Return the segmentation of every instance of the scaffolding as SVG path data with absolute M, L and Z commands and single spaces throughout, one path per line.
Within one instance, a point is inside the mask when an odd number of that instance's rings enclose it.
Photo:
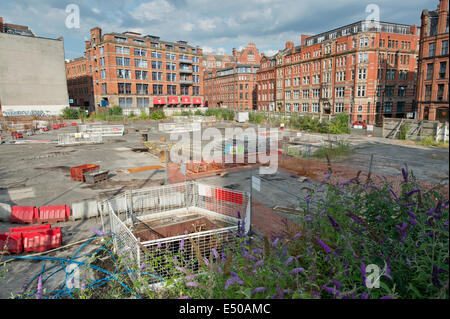
M 132 279 L 136 279 L 138 275 L 135 271 L 142 265 L 146 266 L 146 271 L 165 279 L 172 278 L 174 266 L 184 267 L 192 272 L 197 272 L 204 259 L 212 258 L 211 253 L 213 248 L 220 252 L 228 245 L 233 238 L 240 222 L 244 222 L 246 232 L 250 231 L 251 220 L 250 207 L 251 202 L 248 192 L 227 189 L 190 181 L 181 183 L 130 191 L 110 199 L 100 204 L 101 216 L 105 215 L 110 217 L 110 228 L 113 235 L 114 250 L 123 261 Z

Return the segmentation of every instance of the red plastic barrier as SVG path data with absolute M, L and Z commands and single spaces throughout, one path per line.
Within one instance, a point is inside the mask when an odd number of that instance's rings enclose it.
M 52 124 L 52 129 L 56 130 L 59 129 L 59 125 L 57 124 L 53 125 Z
M 8 252 L 17 254 L 22 253 L 23 249 L 22 233 L 0 233 L 0 252 L 7 250 Z
M 35 223 L 38 217 L 38 208 L 30 206 L 13 206 L 12 208 L 11 206 L 11 211 L 10 222 L 13 223 L 17 223 L 21 224 L 28 223 Z
M 233 192 L 218 188 L 216 188 L 215 191 L 215 198 L 225 201 L 226 201 L 238 204 L 242 204 L 243 202 L 243 194 Z
M 9 230 L 11 233 L 20 232 L 33 231 L 40 230 L 51 229 L 51 225 L 49 224 L 45 224 L 43 225 L 27 226 L 23 227 L 9 228 Z
M 44 251 L 55 248 L 60 247 L 62 243 L 62 239 L 60 227 L 53 229 L 42 230 L 38 231 L 24 232 L 21 233 L 23 238 L 23 248 L 25 252 L 29 252 L 33 251 L 38 252 Z
M 70 168 L 71 178 L 72 179 L 74 180 L 85 181 L 84 176 L 83 174 L 90 171 L 99 170 L 100 168 L 100 166 L 98 165 L 90 164 L 86 164 L 84 165 L 73 167 Z
M 71 122 L 71 126 L 77 126 L 77 123 L 73 122 L 72 124 Z
M 40 222 L 54 222 L 67 221 L 67 220 L 70 215 L 70 207 L 69 207 L 65 205 L 59 205 L 57 206 L 44 206 L 39 208 L 39 213 L 37 221 Z

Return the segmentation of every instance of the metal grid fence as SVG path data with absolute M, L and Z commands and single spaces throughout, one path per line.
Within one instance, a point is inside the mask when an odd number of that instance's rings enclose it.
M 91 134 L 83 133 L 66 133 L 64 134 L 58 134 L 58 145 L 64 145 L 85 144 L 98 144 L 102 143 L 102 135 L 100 134 L 95 134 L 89 133 Z
M 124 133 L 124 125 L 98 125 L 89 124 L 85 125 L 80 125 L 79 127 L 79 131 L 84 133 L 93 134 L 100 134 L 100 135 L 105 137 L 110 136 L 122 136 Z
M 144 263 L 147 271 L 166 279 L 173 275 L 174 266 L 184 267 L 194 272 L 199 269 L 199 265 L 204 259 L 214 258 L 211 254 L 212 248 L 216 249 L 219 254 L 223 249 L 233 238 L 233 231 L 237 229 L 239 219 L 245 220 L 246 231 L 250 230 L 251 221 L 250 208 L 250 196 L 245 192 L 220 188 L 191 181 L 189 182 L 162 186 L 130 191 L 110 199 L 101 205 L 103 214 L 109 214 L 111 231 L 114 235 L 114 250 L 121 257 L 129 271 L 135 270 Z M 199 213 L 204 216 L 225 221 L 224 225 L 219 228 L 141 242 L 137 239 L 132 230 L 136 222 L 142 223 L 149 219 L 156 219 L 188 212 Z M 133 280 L 136 275 L 131 276 Z

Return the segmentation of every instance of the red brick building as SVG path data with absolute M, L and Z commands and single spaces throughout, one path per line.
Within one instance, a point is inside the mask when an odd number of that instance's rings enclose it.
M 262 67 L 258 73 L 258 89 L 261 85 L 257 109 L 270 110 L 270 102 L 275 102 L 274 110 L 281 112 L 298 112 L 321 116 L 345 112 L 350 115 L 352 121 L 360 120 L 369 123 L 374 123 L 385 117 L 402 117 L 413 116 L 416 78 L 416 62 L 418 51 L 418 27 L 406 25 L 382 22 L 373 24 L 361 21 L 313 36 L 302 35 L 300 45 L 294 46 L 294 42 L 287 42 L 285 48 L 270 58 L 271 62 L 268 68 Z M 263 99 L 263 88 L 267 87 L 275 76 L 275 89 L 272 84 L 271 91 L 275 90 L 275 98 L 268 102 Z M 270 80 L 263 79 L 270 75 Z
M 66 74 L 68 90 L 69 96 L 70 106 L 74 106 L 79 107 L 86 110 L 90 112 L 95 111 L 93 97 L 94 97 L 92 76 L 89 71 L 89 66 L 87 58 L 81 57 L 70 61 L 66 61 Z
M 261 56 L 254 43 L 249 43 L 246 47 L 238 51 L 234 47 L 231 55 L 215 55 L 211 54 L 203 56 L 204 89 L 206 104 L 209 107 L 226 107 L 236 109 L 251 109 L 256 108 L 256 72 L 259 68 Z
M 91 29 L 91 40 L 85 42 L 86 49 L 85 56 L 87 63 L 88 73 L 92 78 L 92 101 L 96 110 L 103 107 L 119 106 L 123 108 L 140 109 L 146 109 L 154 107 L 198 107 L 203 105 L 203 76 L 200 70 L 203 56 L 202 51 L 198 46 L 194 47 L 183 41 L 171 42 L 163 41 L 159 37 L 148 35 L 143 37 L 140 33 L 130 32 L 102 34 L 102 30 L 98 27 Z M 68 70 L 82 62 L 76 60 L 66 64 Z M 69 89 L 76 89 L 74 83 Z
M 421 26 L 419 55 L 416 99 L 418 104 L 418 118 L 426 120 L 435 120 L 448 121 L 449 117 L 448 113 L 449 109 L 449 53 L 448 49 L 449 41 L 449 4 L 448 0 L 440 0 L 437 10 L 433 11 L 423 10 L 421 17 Z
M 208 107 L 223 107 L 233 109 L 256 109 L 257 102 L 256 91 L 256 73 L 259 67 L 251 64 L 236 64 L 233 66 L 222 69 L 215 69 L 211 71 L 207 71 L 205 77 L 205 96 L 208 103 Z

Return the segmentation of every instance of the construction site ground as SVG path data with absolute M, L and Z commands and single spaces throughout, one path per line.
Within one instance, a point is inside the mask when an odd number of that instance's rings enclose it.
M 164 165 L 159 158 L 144 151 L 138 130 L 149 128 L 149 122 L 126 123 L 126 135 L 115 137 L 104 137 L 102 144 L 59 146 L 55 143 L 0 144 L 0 203 L 28 206 L 67 205 L 89 199 L 105 199 L 128 190 L 161 185 L 166 179 L 166 169 L 141 170 L 131 173 L 128 169 L 150 166 Z M 367 169 L 370 158 L 370 154 L 374 154 L 373 171 L 381 174 L 398 175 L 405 162 L 419 179 L 435 183 L 448 183 L 449 175 L 449 150 L 432 147 L 400 145 L 399 141 L 361 135 L 347 135 L 341 137 L 351 144 L 352 150 L 348 156 L 335 160 L 335 164 L 356 168 Z M 264 193 L 263 205 L 271 207 L 280 206 L 288 206 L 280 191 L 285 189 L 300 196 L 306 196 L 304 186 L 315 187 L 319 184 L 318 180 L 298 179 L 301 175 L 296 170 L 279 169 L 277 173 L 266 177 L 273 187 L 273 192 Z M 9 298 L 22 290 L 24 284 L 42 269 L 42 261 L 15 260 L 7 263 L 5 277 L 0 279 L 0 298 Z M 215 173 L 204 176 L 199 176 L 199 180 L 207 184 L 251 192 L 251 175 L 259 175 L 259 168 L 248 166 L 227 174 Z M 52 227 L 62 227 L 63 246 L 91 237 L 93 228 L 102 229 L 100 217 L 78 221 L 57 223 Z M 70 180 L 70 167 L 85 164 L 98 164 L 102 170 L 110 170 L 108 179 L 95 184 L 89 184 Z M 57 140 L 57 134 L 63 132 L 75 132 L 76 127 L 67 127 L 40 135 L 24 136 L 24 140 Z M 52 256 L 70 258 L 80 246 L 76 245 L 49 254 Z M 271 221 L 263 219 L 276 217 L 259 214 L 253 214 L 254 223 L 266 226 L 268 232 Z M 62 283 L 64 272 L 51 278 L 47 286 L 55 288 Z M 0 221 L 0 232 L 7 232 L 13 224 Z M 149 139 L 160 139 L 162 134 L 155 132 Z M 86 249 L 95 249 L 98 245 L 92 244 Z M 257 202 L 252 209 L 257 210 Z M 286 216 L 279 214 L 280 220 Z

